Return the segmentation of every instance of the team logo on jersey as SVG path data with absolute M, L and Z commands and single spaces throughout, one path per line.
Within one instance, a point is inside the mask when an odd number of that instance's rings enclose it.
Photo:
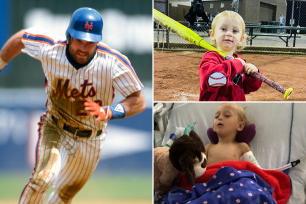
M 93 26 L 93 22 L 92 21 L 90 25 L 89 26 L 88 21 L 86 21 L 85 28 L 88 30 L 86 30 L 88 33 L 90 28 L 91 30 Z
M 69 87 L 70 79 L 66 79 L 64 83 L 64 85 L 62 85 L 62 79 L 58 79 L 57 84 L 56 90 L 55 91 L 55 95 L 60 98 L 74 98 L 83 97 L 81 98 L 94 97 L 96 94 L 96 92 L 93 86 L 92 87 L 93 83 L 88 83 L 88 80 L 84 80 L 83 84 L 79 85 L 82 87 L 80 91 L 76 88 L 74 88 L 69 91 Z M 89 90 L 86 94 L 87 86 L 89 89 Z
M 216 87 L 223 86 L 227 83 L 227 79 L 225 75 L 223 73 L 219 72 L 215 72 L 211 74 L 208 79 L 208 85 L 212 87 Z
M 123 113 L 124 113 L 124 112 L 123 108 L 121 104 L 119 104 L 115 107 L 115 111 L 117 111 Z

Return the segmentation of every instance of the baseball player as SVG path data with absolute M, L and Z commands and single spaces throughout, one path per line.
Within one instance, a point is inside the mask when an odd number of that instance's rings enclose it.
M 54 190 L 48 199 L 48 203 L 55 204 L 72 203 L 73 198 L 87 182 L 95 170 L 101 154 L 106 135 L 107 119 L 120 119 L 138 114 L 145 109 L 145 100 L 141 91 L 143 87 L 128 59 L 124 55 L 102 43 L 102 35 L 103 21 L 101 16 L 96 10 L 89 8 L 80 8 L 73 13 L 66 31 L 66 40 L 38 27 L 21 30 L 10 38 L 3 47 L 0 53 L 0 70 L 11 60 L 22 52 L 41 61 L 46 80 L 45 89 L 47 96 L 47 112 L 41 116 L 38 130 L 39 134 L 36 151 L 36 161 L 32 176 L 24 188 L 19 201 L 20 204 L 44 204 L 47 190 L 53 184 Z M 126 98 L 118 104 L 112 104 L 115 96 L 115 88 Z

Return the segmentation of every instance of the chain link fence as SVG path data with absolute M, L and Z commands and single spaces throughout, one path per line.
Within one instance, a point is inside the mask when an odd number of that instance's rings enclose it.
M 244 50 L 261 50 L 265 51 L 274 50 L 294 50 L 298 52 L 305 52 L 306 42 L 306 2 L 302 1 L 280 0 L 275 1 L 267 0 L 258 1 L 242 0 L 213 0 L 209 1 L 201 0 L 154 0 L 154 9 L 159 11 L 194 31 L 201 37 L 208 42 L 210 42 L 209 32 L 212 20 L 219 13 L 226 10 L 231 10 L 239 13 L 245 21 L 246 27 L 246 34 L 248 35 L 247 46 Z M 200 50 L 203 48 L 191 44 L 173 33 L 154 23 L 154 49 L 196 49 Z M 202 3 L 205 13 L 208 18 L 208 22 L 201 17 L 197 16 L 194 22 L 186 18 L 194 3 Z

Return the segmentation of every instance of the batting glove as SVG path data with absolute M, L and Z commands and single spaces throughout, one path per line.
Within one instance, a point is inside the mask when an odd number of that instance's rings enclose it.
M 109 119 L 108 118 L 108 110 L 107 110 L 101 106 L 91 100 L 86 98 L 85 100 L 86 102 L 84 103 L 85 109 L 86 110 L 90 111 L 90 115 L 92 116 L 96 116 L 97 117 L 95 121 L 97 122 L 105 120 Z

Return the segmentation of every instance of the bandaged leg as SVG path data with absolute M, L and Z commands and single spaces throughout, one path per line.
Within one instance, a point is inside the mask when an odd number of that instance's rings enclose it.
M 254 164 L 260 168 L 261 168 L 255 157 L 252 152 L 253 151 L 249 151 L 247 152 L 240 157 L 240 161 L 248 161 Z

